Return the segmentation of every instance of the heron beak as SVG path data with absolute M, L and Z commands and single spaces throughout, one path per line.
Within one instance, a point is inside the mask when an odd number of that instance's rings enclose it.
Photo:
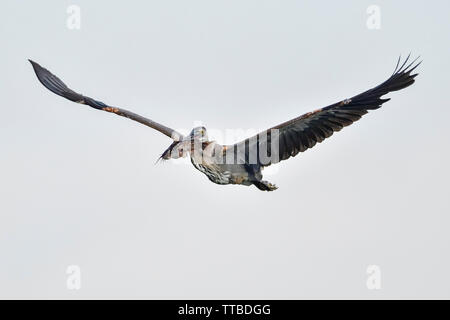
M 175 159 L 183 157 L 187 155 L 187 153 L 185 152 L 187 144 L 185 138 L 184 140 L 178 141 L 174 141 L 162 154 L 158 159 L 157 162 L 161 160 L 164 160 Z
M 173 148 L 179 143 L 178 141 L 174 141 L 161 155 L 158 159 L 157 162 L 160 160 L 169 160 L 171 157 Z
M 160 157 L 158 157 L 155 163 L 156 164 L 161 161 L 164 161 L 169 159 L 170 157 L 170 156 L 168 157 L 166 153 L 167 153 L 167 149 Z

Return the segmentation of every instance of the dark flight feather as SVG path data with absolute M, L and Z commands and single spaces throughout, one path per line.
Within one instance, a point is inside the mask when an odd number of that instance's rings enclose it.
M 408 64 L 410 56 L 408 56 L 404 62 L 400 65 L 400 57 L 397 63 L 394 72 L 386 81 L 375 87 L 349 99 L 345 99 L 329 106 L 310 112 L 271 128 L 255 136 L 231 146 L 227 146 L 224 150 L 242 150 L 242 144 L 246 144 L 245 155 L 240 156 L 249 159 L 249 153 L 256 152 L 259 165 L 266 166 L 287 159 L 307 150 L 315 146 L 317 142 L 321 142 L 336 132 L 358 120 L 370 110 L 375 110 L 391 99 L 381 99 L 382 96 L 390 92 L 400 90 L 412 85 L 417 74 L 411 74 L 421 62 L 417 63 L 417 58 Z M 278 129 L 279 139 L 279 158 L 277 162 L 270 158 L 268 162 L 264 162 L 260 159 L 258 151 L 262 148 L 270 149 L 270 145 L 269 141 L 271 133 L 271 129 Z

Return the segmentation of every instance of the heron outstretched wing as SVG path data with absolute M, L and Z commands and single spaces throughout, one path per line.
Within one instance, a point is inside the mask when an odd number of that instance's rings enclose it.
M 393 73 L 386 81 L 375 87 L 351 98 L 343 100 L 329 106 L 310 112 L 271 128 L 243 141 L 224 147 L 225 152 L 237 153 L 239 158 L 245 158 L 246 163 L 252 163 L 249 158 L 255 159 L 257 165 L 266 166 L 296 156 L 299 152 L 303 152 L 329 137 L 336 132 L 358 120 L 370 110 L 379 109 L 383 103 L 390 100 L 380 98 L 385 94 L 405 88 L 414 83 L 414 79 L 418 74 L 410 74 L 421 62 L 416 63 L 417 59 L 408 64 L 409 57 L 400 65 L 400 57 Z M 273 157 L 273 151 L 270 145 L 278 145 L 277 156 Z M 262 160 L 260 156 L 261 149 L 269 155 Z M 272 144 L 274 132 L 277 136 L 278 144 Z
M 104 103 L 78 93 L 69 88 L 56 76 L 46 69 L 42 67 L 37 63 L 31 60 L 29 60 L 33 67 L 39 81 L 48 89 L 54 93 L 67 99 L 82 104 L 87 105 L 93 108 L 113 113 L 133 120 L 155 129 L 169 137 L 175 140 L 179 140 L 182 139 L 182 135 L 176 131 L 170 128 L 132 112 L 121 108 L 110 106 Z

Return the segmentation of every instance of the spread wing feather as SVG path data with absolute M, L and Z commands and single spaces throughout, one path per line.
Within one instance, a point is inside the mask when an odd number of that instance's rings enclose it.
M 32 65 L 38 79 L 46 88 L 54 93 L 67 99 L 82 104 L 87 105 L 93 108 L 113 113 L 133 120 L 157 130 L 169 137 L 175 140 L 180 140 L 183 136 L 174 130 L 161 124 L 132 112 L 121 108 L 110 106 L 102 102 L 83 95 L 76 92 L 67 87 L 59 78 L 46 69 L 42 67 L 36 62 L 29 60 Z
M 413 84 L 417 74 L 411 74 L 421 62 L 416 63 L 417 59 L 408 64 L 409 56 L 400 66 L 400 57 L 393 74 L 386 81 L 375 87 L 351 98 L 343 100 L 331 105 L 305 114 L 276 126 L 238 143 L 224 148 L 225 152 L 233 151 L 242 162 L 244 156 L 246 163 L 252 162 L 248 159 L 257 159 L 257 165 L 266 166 L 296 156 L 299 152 L 303 152 L 328 138 L 334 133 L 358 120 L 370 110 L 381 108 L 382 104 L 390 100 L 380 98 L 385 94 L 405 88 Z M 278 151 L 276 157 L 271 149 L 271 143 L 275 135 L 278 137 Z M 262 158 L 260 152 L 266 155 Z

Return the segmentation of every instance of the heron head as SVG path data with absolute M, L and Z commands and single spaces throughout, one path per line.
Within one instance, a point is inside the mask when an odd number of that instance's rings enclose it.
M 190 138 L 192 141 L 201 142 L 199 143 L 208 142 L 208 137 L 206 128 L 204 126 L 201 126 L 193 128 L 190 134 Z
M 165 160 L 172 159 L 176 159 L 186 157 L 189 152 L 193 152 L 194 148 L 196 148 L 196 144 L 200 143 L 199 147 L 201 151 L 201 147 L 204 142 L 208 142 L 208 138 L 206 128 L 202 126 L 193 128 L 189 135 L 185 137 L 179 141 L 174 141 L 164 152 L 159 159 Z

